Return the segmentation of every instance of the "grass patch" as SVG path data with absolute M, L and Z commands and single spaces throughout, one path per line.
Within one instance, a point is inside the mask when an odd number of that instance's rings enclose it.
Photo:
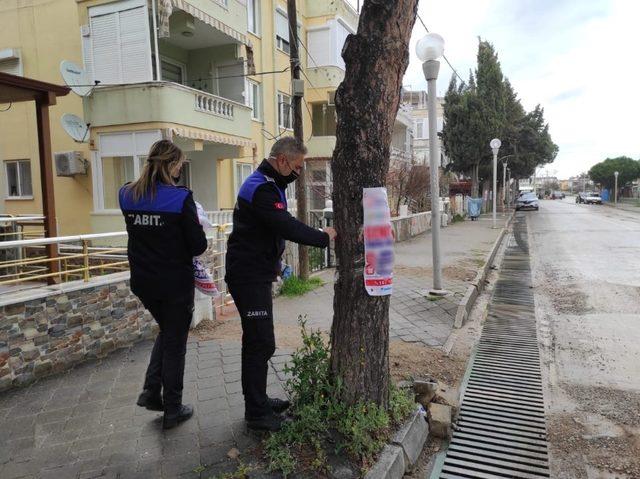
M 284 280 L 280 294 L 289 297 L 301 296 L 323 285 L 323 281 L 319 278 L 310 278 L 305 281 L 296 276 L 291 276 Z
M 452 219 L 452 223 L 462 222 L 465 220 L 465 216 L 460 214 L 455 214 Z
M 444 296 L 432 295 L 428 295 L 427 294 L 426 299 L 433 302 L 437 301 L 444 298 L 442 297 Z
M 348 405 L 340 401 L 341 384 L 330 375 L 330 348 L 319 331 L 307 330 L 304 319 L 299 318 L 303 344 L 292 356 L 291 363 L 285 364 L 285 372 L 291 376 L 284 386 L 292 402 L 290 412 L 294 421 L 285 423 L 282 429 L 265 440 L 265 451 L 269 472 L 279 471 L 286 477 L 296 472 L 305 476 L 328 473 L 327 455 L 344 453 L 362 468 L 371 465 L 375 456 L 386 443 L 394 427 L 403 422 L 416 407 L 412 392 L 391 387 L 388 411 L 371 402 L 359 402 L 353 405 Z

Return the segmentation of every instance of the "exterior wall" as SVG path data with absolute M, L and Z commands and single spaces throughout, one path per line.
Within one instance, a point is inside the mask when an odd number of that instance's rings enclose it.
M 103 277 L 95 284 L 69 283 L 66 291 L 59 291 L 24 301 L 0 305 L 0 391 L 16 386 L 23 385 L 50 374 L 61 372 L 84 360 L 105 356 L 114 350 L 154 336 L 157 330 L 156 324 L 129 288 L 128 273 L 119 273 L 109 277 L 106 282 Z
M 2 1 L 2 28 L 0 32 L 0 48 L 21 48 L 24 76 L 57 84 L 64 84 L 59 68 L 61 60 L 69 60 L 82 65 L 77 5 L 67 0 L 53 0 L 46 2 L 24 2 L 16 0 Z M 35 106 L 32 101 L 12 105 L 10 110 L 0 115 L 0 180 L 4 194 L 0 199 L 1 207 L 7 214 L 41 214 L 42 206 L 37 133 L 35 119 Z M 89 214 L 92 206 L 92 194 L 91 173 L 70 178 L 54 176 L 54 187 L 59 235 L 87 233 L 90 227 Z M 52 144 L 52 152 L 81 151 L 85 159 L 90 159 L 88 145 L 77 143 L 63 131 L 60 120 L 63 114 L 72 113 L 82 117 L 82 99 L 73 93 L 57 99 L 58 104 L 49 109 Z M 4 188 L 6 182 L 4 160 L 31 159 L 33 200 L 6 200 Z

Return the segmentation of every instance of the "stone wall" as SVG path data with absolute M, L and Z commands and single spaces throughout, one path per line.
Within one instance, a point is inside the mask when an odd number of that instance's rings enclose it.
M 61 372 L 84 360 L 104 356 L 117 348 L 128 346 L 140 340 L 154 337 L 158 327 L 151 316 L 129 289 L 128 273 L 118 273 L 104 277 L 92 279 L 89 283 L 78 281 L 29 291 L 28 297 L 18 295 L 12 300 L 0 300 L 0 391 L 16 386 L 23 385 L 46 375 Z
M 421 213 L 412 214 L 404 217 L 394 217 L 391 222 L 394 232 L 395 232 L 396 242 L 400 242 L 405 241 L 419 234 L 426 232 L 430 227 L 430 218 L 431 212 L 423 212 Z

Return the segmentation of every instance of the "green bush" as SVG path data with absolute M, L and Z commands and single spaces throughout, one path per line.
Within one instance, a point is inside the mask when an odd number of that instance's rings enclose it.
M 291 297 L 303 295 L 312 290 L 324 284 L 320 278 L 310 278 L 306 281 L 294 276 L 284 279 L 280 295 Z
M 271 435 L 265 442 L 265 449 L 270 471 L 279 471 L 286 477 L 302 466 L 318 471 L 325 471 L 328 443 L 337 452 L 346 451 L 352 459 L 367 465 L 387 441 L 391 426 L 402 422 L 416 407 L 410 393 L 392 387 L 390 393 L 390 403 L 388 412 L 374 403 L 360 402 L 354 405 L 348 405 L 340 401 L 341 384 L 330 376 L 330 348 L 320 332 L 307 329 L 305 320 L 299 317 L 303 346 L 293 353 L 290 363 L 286 364 L 284 371 L 291 376 L 284 385 L 292 404 L 290 410 L 293 420 L 284 424 L 282 430 Z M 305 457 L 305 463 L 300 465 L 297 457 Z

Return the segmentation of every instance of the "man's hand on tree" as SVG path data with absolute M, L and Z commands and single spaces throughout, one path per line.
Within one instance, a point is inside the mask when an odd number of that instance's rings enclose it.
M 322 229 L 324 230 L 323 231 L 329 235 L 330 241 L 332 241 L 336 238 L 337 234 L 335 229 L 332 227 L 326 227 Z

